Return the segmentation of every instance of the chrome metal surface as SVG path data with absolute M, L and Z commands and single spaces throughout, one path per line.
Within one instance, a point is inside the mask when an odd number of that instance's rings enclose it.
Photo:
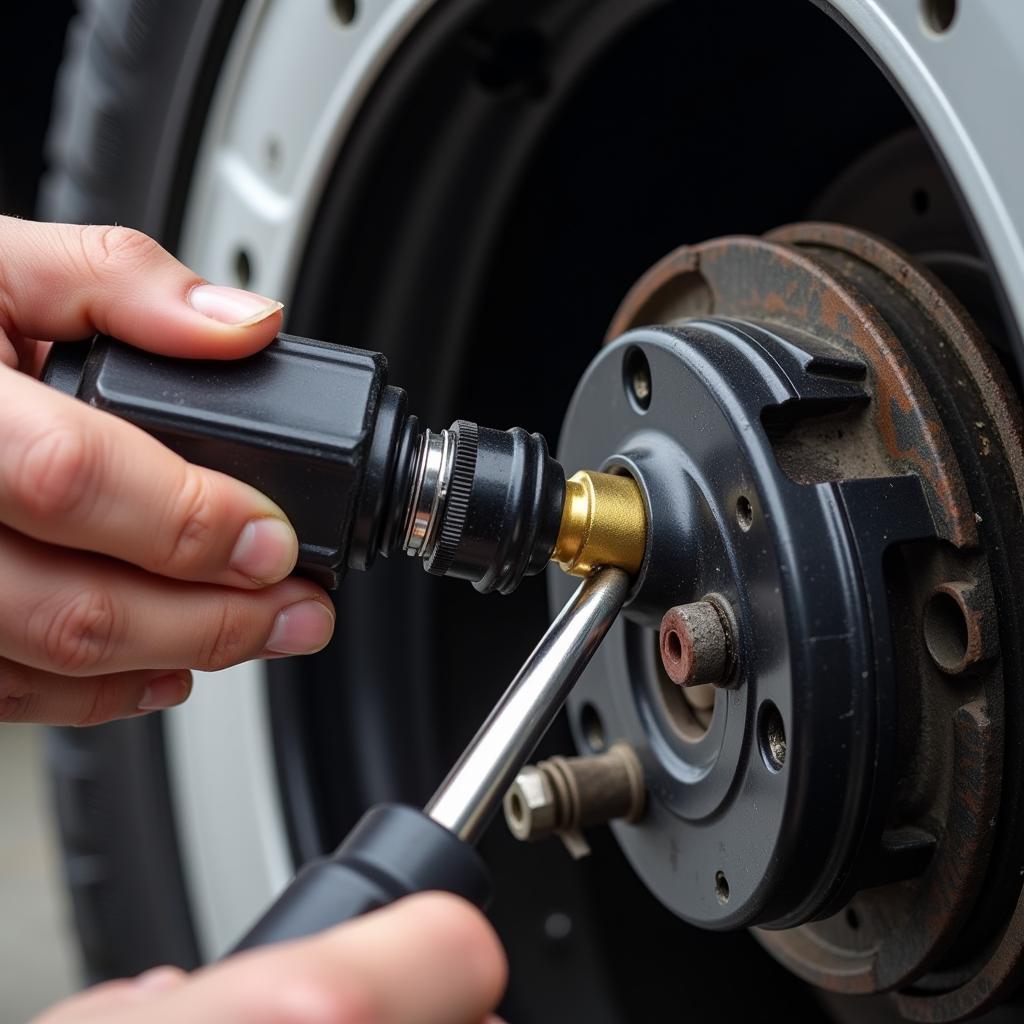
M 424 810 L 432 818 L 467 842 L 476 842 L 507 790 L 545 733 L 623 605 L 630 586 L 630 577 L 622 570 L 606 567 L 584 581 L 561 611 L 492 712 Z
M 422 436 L 410 495 L 403 545 L 404 552 L 414 557 L 428 557 L 436 540 L 440 521 L 443 516 L 454 458 L 454 440 L 447 429 L 436 433 L 426 430 Z

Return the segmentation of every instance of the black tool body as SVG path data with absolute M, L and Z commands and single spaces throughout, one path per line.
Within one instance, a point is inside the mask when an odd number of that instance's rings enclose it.
M 329 588 L 336 586 L 347 567 L 368 568 L 377 553 L 387 553 L 395 543 L 403 510 L 393 496 L 403 493 L 416 435 L 416 418 L 407 414 L 405 391 L 387 384 L 387 364 L 383 355 L 281 334 L 267 349 L 247 358 L 227 361 L 174 359 L 142 351 L 103 336 L 79 344 L 53 346 L 43 379 L 58 389 L 138 425 L 190 461 L 226 473 L 259 489 L 283 508 L 301 540 L 297 570 Z
M 386 905 L 402 897 L 417 892 L 439 890 L 454 893 L 483 908 L 490 899 L 490 880 L 486 869 L 476 850 L 419 810 L 403 805 L 379 805 L 369 810 L 332 855 L 309 862 L 263 916 L 234 948 L 234 952 L 313 934 Z
M 149 353 L 103 336 L 78 344 L 53 346 L 43 380 L 58 389 L 139 426 L 191 462 L 223 472 L 252 485 L 278 503 L 296 530 L 300 547 L 296 571 L 333 590 L 349 568 L 369 570 L 378 554 L 386 556 L 397 550 L 417 555 L 428 572 L 467 579 L 480 591 L 512 592 L 525 576 L 542 571 L 551 556 L 559 530 L 565 493 L 563 468 L 549 456 L 544 438 L 519 427 L 500 431 L 461 420 L 437 434 L 420 428 L 416 417 L 408 413 L 406 391 L 389 383 L 384 355 L 281 334 L 262 351 L 237 361 L 181 360 Z

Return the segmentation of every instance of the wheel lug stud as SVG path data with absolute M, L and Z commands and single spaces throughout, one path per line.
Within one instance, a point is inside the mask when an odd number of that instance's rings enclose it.
M 558 835 L 575 858 L 590 852 L 581 832 L 581 828 L 620 819 L 635 822 L 642 816 L 645 803 L 645 788 L 642 767 L 632 748 L 626 743 L 615 743 L 605 754 L 571 758 L 555 757 L 525 767 L 515 779 L 504 800 L 504 813 L 509 829 L 518 840 L 530 841 Z
M 727 621 L 714 603 L 706 600 L 672 607 L 665 614 L 660 625 L 660 650 L 664 669 L 671 680 L 682 687 L 692 687 L 706 684 L 723 685 L 731 674 L 733 642 Z

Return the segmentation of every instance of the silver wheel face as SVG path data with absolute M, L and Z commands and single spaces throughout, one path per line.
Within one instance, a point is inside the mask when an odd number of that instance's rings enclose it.
M 823 5 L 848 22 L 903 93 L 951 172 L 998 274 L 1019 335 L 1024 335 L 1024 176 L 1020 173 L 1024 152 L 1024 132 L 1016 105 L 1024 76 L 1024 6 L 991 0 L 938 4 L 925 0 L 833 0 Z M 955 12 L 947 29 L 939 32 L 929 11 L 939 7 Z
M 226 59 L 202 139 L 186 209 L 179 255 L 201 274 L 287 300 L 296 286 L 296 272 L 309 239 L 316 231 L 315 214 L 333 166 L 344 157 L 345 136 L 382 69 L 432 5 L 431 0 L 360 0 L 349 22 L 326 0 L 251 0 L 246 5 Z M 1024 6 L 993 0 L 962 1 L 948 30 L 937 32 L 921 4 L 907 0 L 836 0 L 819 4 L 850 27 L 894 81 L 937 147 L 959 188 L 998 275 L 1019 335 L 1024 335 L 1024 133 L 1009 127 L 1020 122 L 1012 97 L 1021 96 L 1024 77 Z M 293 867 L 280 800 L 262 668 L 254 663 L 199 681 L 190 704 L 168 716 L 168 746 L 175 803 L 183 837 L 183 855 L 204 953 L 210 957 L 225 949 L 286 880 Z M 344 301 L 345 282 L 338 281 L 339 302 Z

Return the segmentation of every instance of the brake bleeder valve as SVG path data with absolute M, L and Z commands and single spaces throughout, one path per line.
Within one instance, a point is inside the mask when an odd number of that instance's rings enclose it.
M 562 467 L 549 454 L 544 438 L 520 428 L 497 430 L 461 419 L 440 432 L 421 428 L 402 389 L 389 384 L 384 355 L 281 334 L 264 351 L 238 361 L 185 361 L 148 353 L 103 336 L 79 344 L 54 346 L 43 377 L 50 385 L 138 425 L 190 461 L 241 479 L 265 493 L 287 513 L 301 543 L 297 571 L 332 589 L 350 568 L 369 570 L 377 557 L 402 551 L 419 559 L 429 573 L 469 580 L 479 591 L 508 593 L 554 560 L 570 573 L 584 577 L 600 566 L 616 566 L 635 576 L 642 564 L 646 541 L 646 512 L 640 489 L 631 477 L 584 470 L 566 481 Z

